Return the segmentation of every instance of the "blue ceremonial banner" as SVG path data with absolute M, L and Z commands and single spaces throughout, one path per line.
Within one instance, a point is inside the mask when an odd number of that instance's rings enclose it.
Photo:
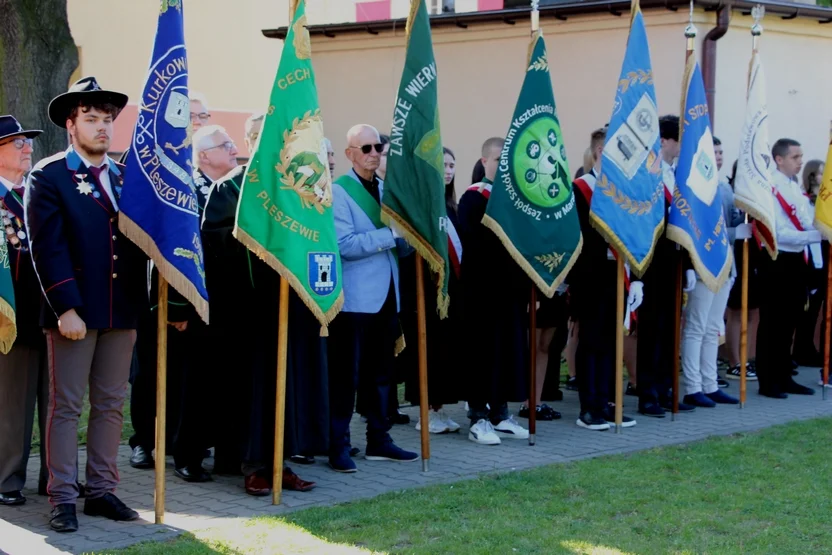
M 139 105 L 138 117 L 127 161 L 123 190 L 120 202 L 119 229 L 153 260 L 162 277 L 193 305 L 203 320 L 208 321 L 208 305 L 196 188 L 193 179 L 187 55 L 184 40 L 182 0 L 164 0 L 161 5 L 155 42 L 149 70 Z
M 683 100 L 680 130 L 680 153 L 676 170 L 676 187 L 668 219 L 667 235 L 687 250 L 699 277 L 710 290 L 718 292 L 730 274 L 732 263 L 732 250 L 726 233 L 722 202 L 718 184 L 718 171 L 703 80 L 695 55 L 691 55 L 688 59 L 685 75 L 685 96 Z
M 653 75 L 644 21 L 637 0 L 632 5 L 631 27 L 602 158 L 601 173 L 597 181 L 595 193 L 592 198 L 590 215 L 592 223 L 611 246 L 624 256 L 632 271 L 638 276 L 643 275 L 649 265 L 657 239 L 663 231 L 665 211 L 664 187 L 661 180 L 660 134 Z

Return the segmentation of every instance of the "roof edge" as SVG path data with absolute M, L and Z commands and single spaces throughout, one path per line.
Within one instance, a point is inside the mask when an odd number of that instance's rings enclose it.
M 711 11 L 726 8 L 749 15 L 753 6 L 761 3 L 766 9 L 766 14 L 776 14 L 787 20 L 800 17 L 818 20 L 819 24 L 832 23 L 832 8 L 780 0 L 763 0 L 759 1 L 745 0 L 694 0 L 695 6 Z M 470 24 L 501 22 L 511 25 L 530 18 L 531 8 L 520 8 L 480 12 L 450 13 L 429 16 L 432 28 L 454 26 L 465 29 Z M 540 7 L 541 18 L 552 17 L 564 21 L 570 16 L 606 12 L 618 17 L 629 13 L 631 0 L 578 0 Z M 307 26 L 311 35 L 322 36 L 333 38 L 339 34 L 367 33 L 372 34 L 404 28 L 406 24 L 406 18 L 387 20 L 313 25 Z M 680 8 L 687 9 L 689 4 L 688 0 L 640 0 L 641 9 L 665 9 L 676 12 Z M 272 29 L 265 29 L 261 31 L 265 37 L 284 40 L 288 32 L 288 26 Z

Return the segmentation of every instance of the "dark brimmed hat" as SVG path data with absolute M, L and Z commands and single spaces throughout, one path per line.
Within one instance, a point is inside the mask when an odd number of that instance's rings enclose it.
M 56 97 L 50 102 L 48 110 L 50 120 L 61 128 L 65 128 L 70 112 L 82 102 L 87 105 L 98 104 L 111 104 L 116 106 L 120 112 L 128 102 L 128 96 L 122 93 L 104 90 L 99 85 L 95 77 L 90 76 L 82 78 L 72 85 L 67 92 Z
M 41 134 L 43 130 L 25 130 L 15 117 L 11 115 L 0 115 L 0 142 L 2 142 L 9 137 L 18 136 L 23 136 L 27 138 L 34 138 Z

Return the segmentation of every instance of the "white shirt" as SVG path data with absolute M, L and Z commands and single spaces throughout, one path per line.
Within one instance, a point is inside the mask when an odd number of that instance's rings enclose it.
M 12 183 L 12 182 L 1 176 L 0 177 L 0 183 L 6 190 L 6 192 L 13 190 L 14 188 L 19 186 L 22 185 L 22 181 L 20 185 L 16 185 Z
M 96 167 L 105 169 L 100 173 L 100 184 L 108 196 L 115 210 L 118 211 L 118 206 L 112 190 L 109 174 L 109 158 L 105 156 L 104 161 L 101 165 L 96 166 L 88 160 L 77 150 L 75 150 L 76 153 L 85 165 L 89 168 Z M 91 181 L 95 178 L 92 174 L 87 177 Z
M 813 243 L 819 243 L 822 239 L 820 233 L 813 227 L 813 210 L 809 199 L 803 195 L 799 184 L 789 178 L 776 169 L 772 174 L 773 186 L 780 194 L 787 203 L 795 208 L 795 216 L 805 231 L 800 231 L 792 222 L 790 217 L 783 208 L 779 200 L 775 198 L 775 223 L 778 251 L 795 253 L 804 251 L 805 247 Z

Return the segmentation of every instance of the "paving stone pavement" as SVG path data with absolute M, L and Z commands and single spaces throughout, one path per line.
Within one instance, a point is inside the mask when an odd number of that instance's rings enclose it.
M 36 455 L 29 464 L 25 506 L 0 508 L 0 552 L 14 554 L 83 553 L 117 549 L 148 540 L 167 540 L 183 532 L 219 527 L 257 515 L 278 514 L 315 506 L 324 506 L 371 497 L 387 492 L 475 477 L 483 473 L 521 470 L 548 464 L 568 462 L 604 455 L 625 453 L 703 439 L 707 437 L 756 430 L 791 421 L 832 415 L 832 396 L 824 403 L 817 385 L 817 369 L 801 369 L 798 381 L 815 387 L 817 394 L 811 397 L 791 396 L 784 401 L 759 397 L 755 383 L 749 382 L 747 407 L 723 406 L 677 415 L 676 419 L 651 419 L 635 414 L 637 399 L 625 396 L 625 413 L 637 418 L 638 425 L 621 433 L 588 431 L 577 427 L 578 398 L 576 392 L 564 391 L 564 402 L 552 404 L 565 415 L 561 421 L 538 423 L 535 447 L 522 440 L 504 440 L 500 446 L 479 446 L 467 440 L 467 423 L 463 404 L 445 407 L 452 418 L 464 426 L 459 434 L 431 436 L 430 472 L 423 474 L 420 463 L 371 462 L 358 458 L 359 473 L 339 474 L 329 469 L 323 457 L 311 466 L 291 465 L 304 479 L 317 481 L 319 487 L 307 493 L 284 492 L 282 506 L 271 506 L 270 498 L 256 498 L 245 495 L 241 477 L 215 476 L 214 481 L 206 484 L 187 484 L 173 476 L 172 460 L 167 463 L 167 511 L 165 525 L 154 525 L 153 505 L 154 471 L 136 470 L 129 466 L 130 447 L 123 445 L 118 453 L 121 482 L 116 495 L 140 512 L 141 520 L 133 523 L 119 523 L 85 516 L 79 503 L 79 532 L 72 534 L 55 534 L 48 526 L 49 503 L 36 493 L 38 463 Z M 415 451 L 420 450 L 420 437 L 415 428 L 419 407 L 402 409 L 413 419 L 409 426 L 395 426 L 391 433 L 400 446 Z M 357 416 L 352 423 L 353 444 L 364 450 L 363 427 Z M 739 383 L 733 383 L 727 392 L 737 396 Z M 86 453 L 82 450 L 78 467 L 84 469 Z

